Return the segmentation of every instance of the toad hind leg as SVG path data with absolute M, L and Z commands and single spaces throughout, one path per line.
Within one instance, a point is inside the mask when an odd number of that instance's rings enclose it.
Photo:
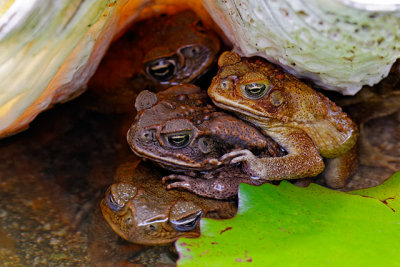
M 339 156 L 335 158 L 326 159 L 325 164 L 325 168 L 321 175 L 324 179 L 327 185 L 332 188 L 341 188 L 345 186 L 349 177 L 353 174 L 356 168 L 358 163 L 358 158 L 357 147 L 356 145 L 346 153 Z

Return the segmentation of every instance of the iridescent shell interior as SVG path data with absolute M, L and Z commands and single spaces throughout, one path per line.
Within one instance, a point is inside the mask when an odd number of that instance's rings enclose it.
M 387 3 L 373 4 L 360 1 L 350 1 L 338 0 L 334 1 L 312 0 L 276 1 L 272 0 L 250 1 L 229 0 L 225 1 L 166 0 L 116 1 L 110 0 L 86 1 L 82 4 L 77 0 L 70 1 L 61 0 L 54 4 L 52 0 L 40 1 L 9 0 L 0 2 L 0 136 L 5 137 L 25 129 L 38 114 L 56 104 L 64 102 L 81 94 L 111 42 L 123 34 L 127 27 L 136 21 L 161 12 L 173 13 L 190 7 L 211 27 L 216 31 L 243 56 L 260 56 L 280 65 L 293 74 L 311 79 L 321 87 L 348 95 L 353 95 L 364 85 L 372 85 L 377 83 L 388 74 L 391 67 L 400 54 L 400 29 L 399 5 Z

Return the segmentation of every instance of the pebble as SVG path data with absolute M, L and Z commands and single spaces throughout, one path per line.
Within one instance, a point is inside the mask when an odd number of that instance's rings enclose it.
M 47 223 L 43 225 L 43 230 L 47 231 L 51 230 L 51 224 L 49 223 Z
M 54 238 L 51 238 L 49 244 L 54 246 L 59 244 L 60 242 L 60 240 L 56 238 L 52 237 Z
M 8 213 L 6 213 L 8 212 L 4 210 L 0 210 L 0 218 L 2 218 L 6 217 Z

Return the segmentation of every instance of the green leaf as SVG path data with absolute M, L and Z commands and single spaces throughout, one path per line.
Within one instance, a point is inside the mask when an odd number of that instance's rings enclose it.
M 360 195 L 367 197 L 371 197 L 379 200 L 392 209 L 396 212 L 400 212 L 400 171 L 399 173 L 394 174 L 391 178 L 387 180 L 382 184 L 376 187 L 368 188 L 369 189 L 356 190 L 348 193 Z
M 239 194 L 239 212 L 233 219 L 227 220 L 202 219 L 201 224 L 202 236 L 194 239 L 180 238 L 176 244 L 180 257 L 177 266 L 232 266 L 252 263 L 251 266 L 267 266 L 271 265 L 288 266 L 400 266 L 400 215 L 394 211 L 398 206 L 396 192 L 400 192 L 400 175 L 396 175 L 392 180 L 374 189 L 360 190 L 350 194 L 332 190 L 313 184 L 306 188 L 297 187 L 287 182 L 283 182 L 278 186 L 267 184 L 259 187 L 241 184 Z M 379 200 L 381 198 L 396 204 L 392 207 Z

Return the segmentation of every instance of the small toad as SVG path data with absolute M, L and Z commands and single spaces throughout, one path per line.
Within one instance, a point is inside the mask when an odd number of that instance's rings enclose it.
M 208 90 L 209 95 L 217 106 L 223 109 L 231 111 L 262 129 L 263 133 L 269 136 L 286 150 L 288 154 L 282 157 L 268 157 L 262 158 L 255 156 L 250 150 L 235 151 L 225 154 L 221 160 L 229 160 L 233 163 L 243 162 L 246 169 L 252 176 L 270 181 L 275 180 L 290 179 L 315 176 L 324 171 L 323 175 L 328 186 L 335 188 L 344 187 L 347 179 L 354 170 L 357 161 L 356 144 L 358 133 L 356 124 L 336 105 L 326 97 L 283 70 L 261 58 L 242 58 L 234 52 L 224 52 L 218 62 L 220 69 Z M 322 158 L 326 158 L 325 165 Z
M 115 175 L 115 183 L 111 185 L 106 193 L 105 197 L 101 202 L 101 209 L 104 217 L 111 227 L 118 235 L 127 240 L 134 243 L 148 245 L 161 245 L 170 243 L 174 241 L 179 237 L 196 237 L 200 235 L 199 226 L 199 222 L 201 217 L 222 218 L 231 218 L 236 212 L 236 203 L 232 201 L 225 201 L 209 199 L 200 197 L 188 192 L 177 190 L 166 191 L 160 180 L 162 175 L 153 168 L 144 166 L 142 163 L 137 167 L 137 162 L 128 162 L 119 166 Z
M 196 81 L 211 69 L 216 61 L 220 48 L 219 38 L 211 31 L 204 27 L 199 17 L 190 9 L 173 15 L 161 15 L 140 21 L 135 24 L 119 39 L 111 45 L 93 77 L 89 83 L 89 91 L 90 97 L 98 100 L 103 105 L 98 108 L 107 111 L 107 109 L 116 112 L 129 112 L 133 110 L 134 99 L 141 90 L 159 91 L 178 84 L 192 83 Z
M 168 189 L 175 188 L 184 188 L 202 196 L 222 199 L 236 196 L 240 182 L 247 182 L 253 184 L 261 184 L 251 180 L 248 174 L 240 174 L 239 168 L 226 166 L 222 169 L 215 171 L 225 163 L 219 160 L 223 155 L 236 149 L 246 148 L 264 156 L 278 156 L 284 153 L 277 144 L 249 124 L 226 113 L 217 111 L 210 103 L 209 96 L 198 87 L 193 85 L 181 85 L 172 87 L 157 94 L 148 91 L 144 91 L 139 94 L 135 104 L 138 114 L 127 135 L 128 142 L 134 153 L 141 157 L 147 158 L 156 162 L 165 168 L 177 172 L 185 172 L 181 175 L 171 175 L 165 178 L 164 183 L 168 180 L 180 180 L 168 185 Z

